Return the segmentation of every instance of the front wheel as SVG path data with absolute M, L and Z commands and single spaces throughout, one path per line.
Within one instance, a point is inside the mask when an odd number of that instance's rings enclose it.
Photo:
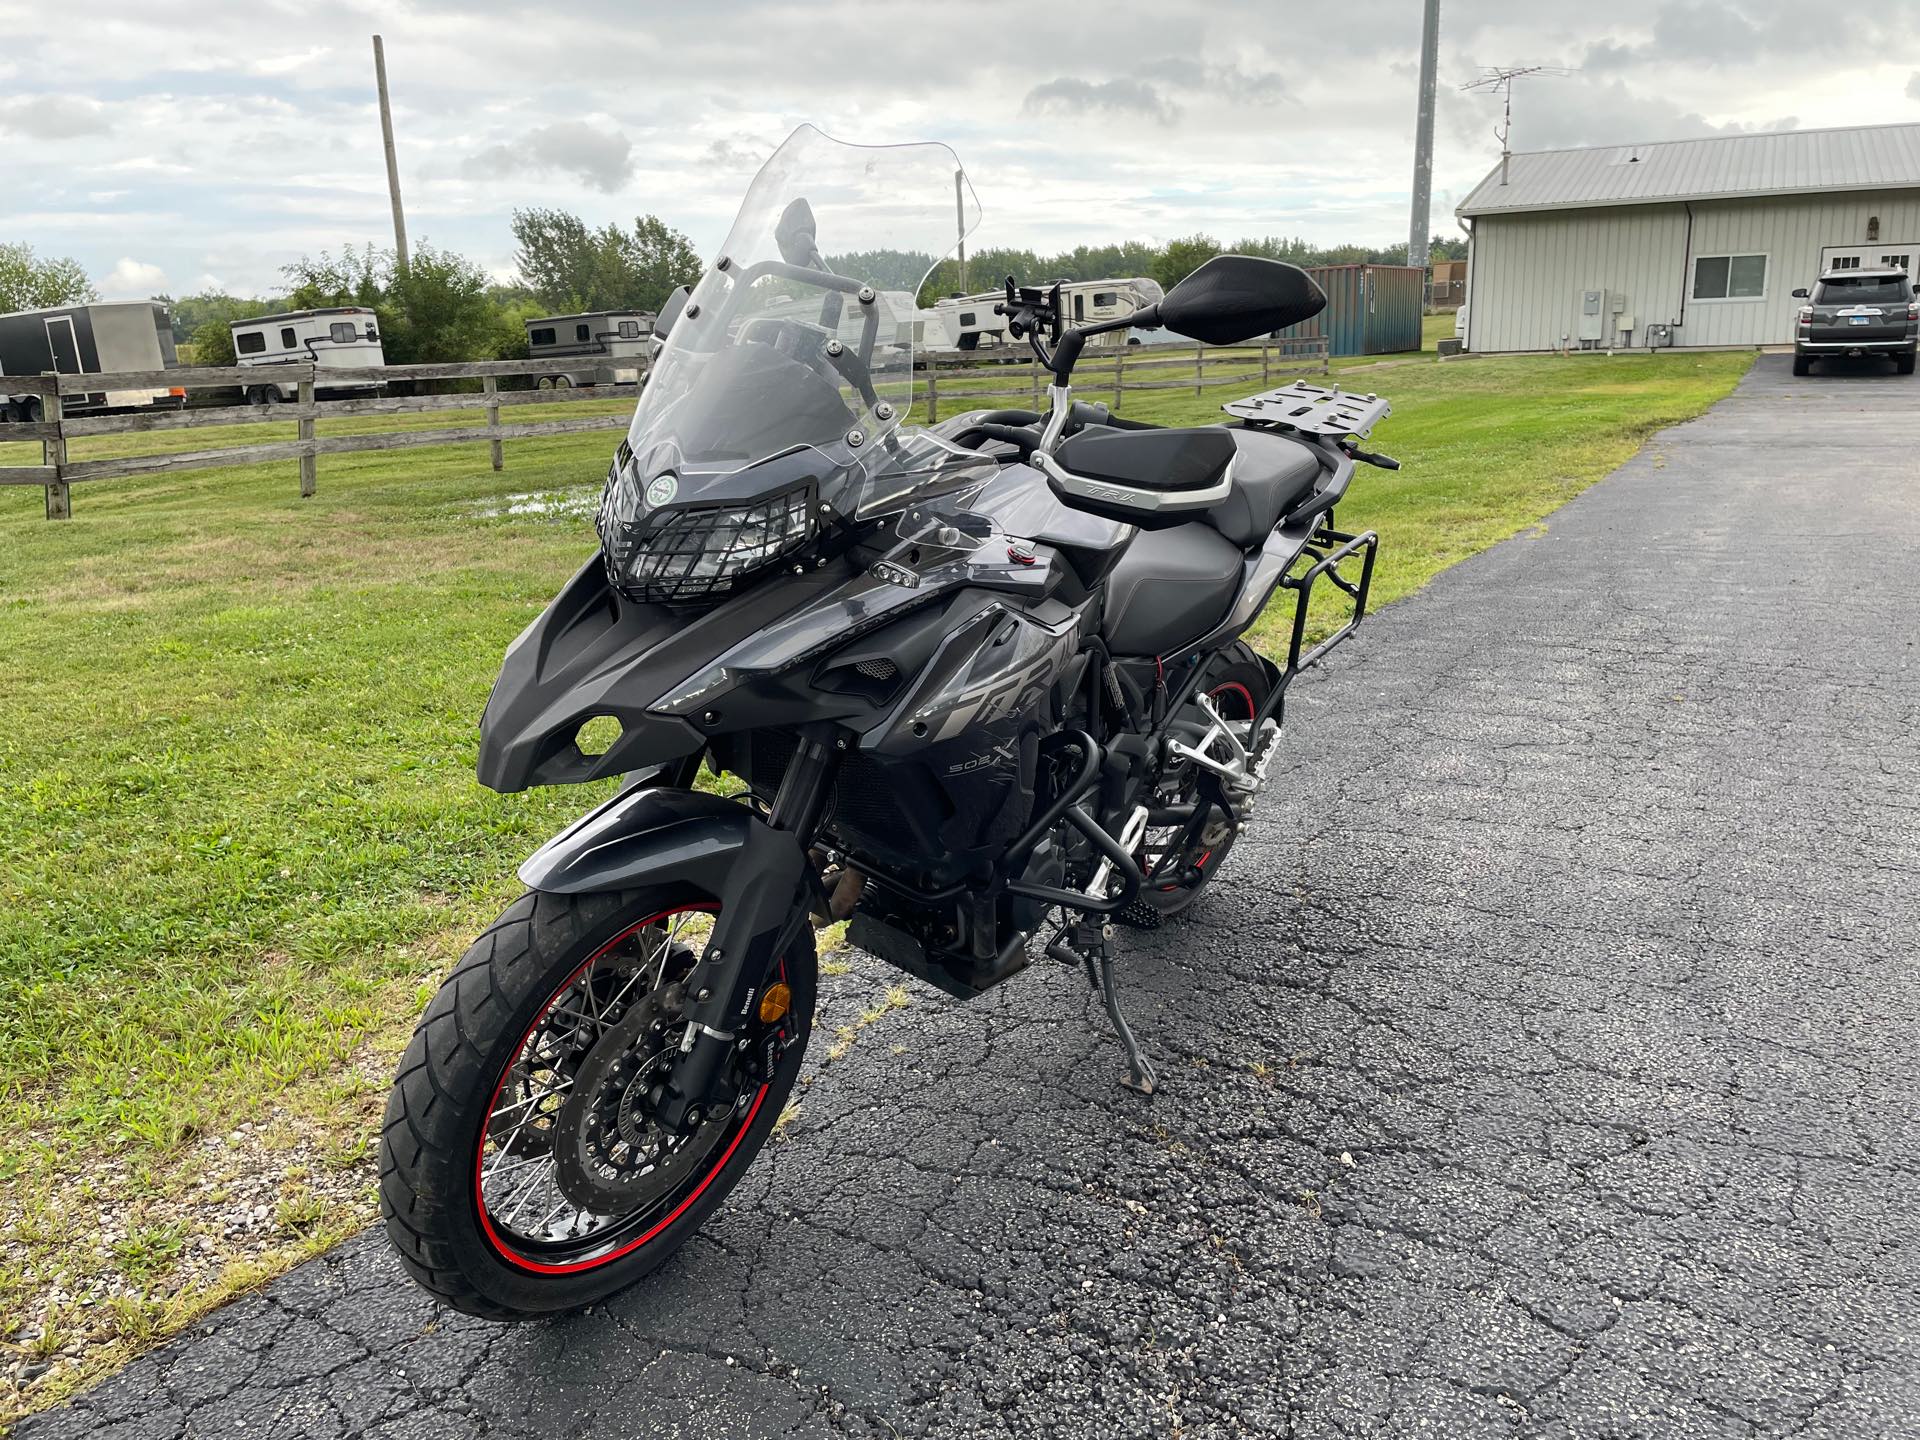
M 515 1319 L 589 1304 L 653 1271 L 689 1239 L 744 1173 L 780 1117 L 801 1063 L 815 1008 L 816 965 L 810 930 L 762 983 L 758 1019 L 736 1048 L 726 1086 L 731 1102 L 709 1105 L 704 1118 L 673 1131 L 652 1119 L 652 1106 L 685 1028 L 682 987 L 716 908 L 691 892 L 654 889 L 591 897 L 527 893 L 468 949 L 417 1025 L 389 1097 L 380 1148 L 381 1208 L 390 1240 L 413 1279 L 455 1309 L 488 1318 Z

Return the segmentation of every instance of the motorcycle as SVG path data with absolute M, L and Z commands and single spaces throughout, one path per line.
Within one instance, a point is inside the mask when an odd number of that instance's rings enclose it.
M 1082 968 L 1100 989 L 1135 1091 L 1152 1094 L 1157 1077 L 1123 1013 L 1112 946 L 1116 926 L 1152 927 L 1192 906 L 1227 861 L 1279 743 L 1288 687 L 1364 619 L 1378 538 L 1333 528 L 1357 463 L 1395 464 L 1358 446 L 1390 407 L 1381 399 L 1298 383 L 1225 406 L 1235 426 L 1156 428 L 1073 396 L 1072 373 L 1088 342 L 1105 332 L 1160 327 L 1211 345 L 1238 343 L 1311 318 L 1326 298 L 1299 268 L 1231 254 L 1208 261 L 1147 310 L 1108 323 L 1070 325 L 1054 287 L 1007 283 L 999 309 L 1050 376 L 1047 410 L 984 409 L 910 426 L 916 279 L 971 228 L 979 210 L 954 153 L 943 146 L 851 147 L 802 126 L 758 173 L 720 254 L 680 303 L 608 476 L 595 524 L 601 547 L 509 649 L 482 718 L 477 778 L 500 792 L 626 776 L 619 793 L 543 846 L 519 869 L 527 890 L 468 950 L 425 1011 L 400 1064 L 382 1130 L 379 1179 L 386 1229 L 407 1270 L 436 1297 L 465 1312 L 505 1319 L 586 1305 L 652 1271 L 697 1231 L 765 1145 L 795 1086 L 817 1003 L 813 924 L 846 919 L 851 943 L 956 997 L 979 996 L 1044 956 Z M 1287 658 L 1276 666 L 1240 638 L 1282 590 L 1295 604 Z M 1345 623 L 1309 647 L 1307 601 L 1322 578 L 1344 592 Z

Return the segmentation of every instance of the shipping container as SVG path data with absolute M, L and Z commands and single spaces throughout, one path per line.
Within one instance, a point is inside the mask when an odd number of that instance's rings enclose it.
M 1387 354 L 1420 349 L 1425 272 L 1418 267 L 1351 264 L 1306 268 L 1329 298 L 1327 308 L 1310 320 L 1276 333 L 1279 339 L 1309 339 L 1326 336 L 1333 356 Z

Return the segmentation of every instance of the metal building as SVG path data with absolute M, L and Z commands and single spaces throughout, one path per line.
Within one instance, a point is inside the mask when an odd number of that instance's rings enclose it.
M 1743 134 L 1691 140 L 1513 154 L 1504 185 L 1497 166 L 1456 209 L 1470 231 L 1465 330 L 1468 349 L 1494 352 L 1643 346 L 1710 347 L 1791 343 L 1798 303 L 1790 293 L 1833 265 L 1920 265 L 1920 123 L 1837 129 Z

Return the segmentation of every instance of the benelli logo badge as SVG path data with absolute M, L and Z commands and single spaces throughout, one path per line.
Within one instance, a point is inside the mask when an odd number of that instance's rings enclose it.
M 869 572 L 873 577 L 884 582 L 906 588 L 918 588 L 921 582 L 920 577 L 916 572 L 889 561 L 879 560 L 872 565 Z

